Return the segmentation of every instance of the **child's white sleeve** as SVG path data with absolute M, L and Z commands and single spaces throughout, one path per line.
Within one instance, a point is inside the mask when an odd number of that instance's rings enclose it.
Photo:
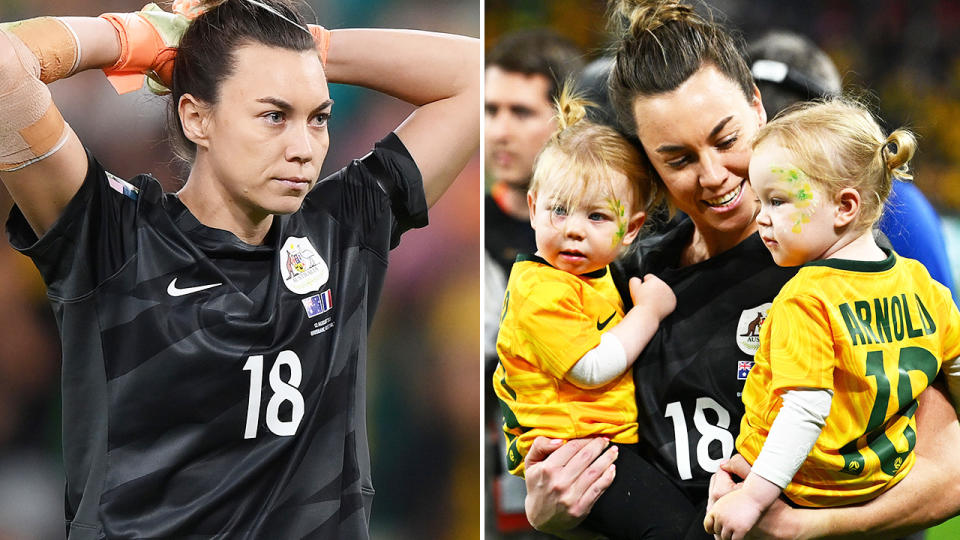
M 960 357 L 949 360 L 942 363 L 941 370 L 946 376 L 950 397 L 959 418 L 960 416 Z
M 626 352 L 620 340 L 610 332 L 606 332 L 601 335 L 600 344 L 586 353 L 581 358 L 567 373 L 566 379 L 580 387 L 589 389 L 605 385 L 623 373 L 627 367 Z
M 761 451 L 752 468 L 752 472 L 784 489 L 790 482 L 812 449 L 822 430 L 830 410 L 833 392 L 826 389 L 802 388 L 787 391 L 782 397 L 783 404 L 776 417 Z

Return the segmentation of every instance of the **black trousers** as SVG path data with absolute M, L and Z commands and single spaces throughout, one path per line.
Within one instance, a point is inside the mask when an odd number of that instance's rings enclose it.
M 695 504 L 662 472 L 637 452 L 636 445 L 619 445 L 620 451 L 616 463 L 616 477 L 612 484 L 598 500 L 583 526 L 593 531 L 603 534 L 612 540 L 675 540 L 679 539 L 698 540 L 712 540 L 713 536 L 705 533 L 702 525 L 705 514 L 705 504 Z
M 614 481 L 596 503 L 583 526 L 606 536 L 612 540 L 713 540 L 714 536 L 704 532 L 703 523 L 706 512 L 706 502 L 693 502 L 662 472 L 637 452 L 637 445 L 618 444 L 620 451 L 616 463 L 616 476 Z M 900 540 L 924 540 L 924 531 L 905 537 Z

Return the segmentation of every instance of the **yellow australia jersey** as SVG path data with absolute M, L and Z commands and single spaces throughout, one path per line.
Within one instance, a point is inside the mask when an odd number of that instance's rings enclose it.
M 808 263 L 781 289 L 761 327 L 760 347 L 744 387 L 743 400 L 746 408 L 736 445 L 739 452 L 752 464 L 759 454 L 782 403 L 781 395 L 792 388 L 820 388 L 834 391 L 830 414 L 819 438 L 784 493 L 798 505 L 818 507 L 848 505 L 871 499 L 903 479 L 915 461 L 917 396 L 933 381 L 943 361 L 960 356 L 960 315 L 947 288 L 933 280 L 921 263 L 911 259 L 900 258 L 889 252 L 886 260 L 873 262 L 830 259 Z
M 564 439 L 605 436 L 618 443 L 637 443 L 637 413 L 631 369 L 606 385 L 592 389 L 581 388 L 566 380 L 566 374 L 584 354 L 598 345 L 603 332 L 619 323 L 624 315 L 622 302 L 607 267 L 580 277 L 554 268 L 541 258 L 534 256 L 520 256 L 512 267 L 503 306 L 497 344 L 500 361 L 493 378 L 493 385 L 501 404 L 507 447 L 507 461 L 511 473 L 524 476 L 523 460 L 536 436 Z

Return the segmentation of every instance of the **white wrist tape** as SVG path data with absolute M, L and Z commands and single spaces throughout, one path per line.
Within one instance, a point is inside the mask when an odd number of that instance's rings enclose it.
M 618 338 L 610 332 L 602 333 L 600 344 L 586 353 L 567 373 L 567 379 L 578 386 L 585 388 L 594 388 L 602 386 L 610 382 L 624 372 L 627 366 L 626 353 L 622 344 Z
M 66 141 L 68 132 L 64 120 L 54 105 L 49 91 L 44 83 L 39 80 L 40 64 L 36 57 L 20 39 L 4 31 L 0 31 L 0 118 L 4 119 L 0 125 L 0 171 L 13 171 L 45 158 L 57 151 Z
M 826 389 L 799 389 L 787 391 L 783 397 L 783 404 L 774 421 L 762 449 L 753 466 L 751 471 L 783 489 L 788 485 L 812 449 L 822 430 L 830 410 L 833 392 Z

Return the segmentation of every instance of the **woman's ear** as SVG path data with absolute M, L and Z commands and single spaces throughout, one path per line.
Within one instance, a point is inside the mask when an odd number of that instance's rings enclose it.
M 764 108 L 760 91 L 758 87 L 753 85 L 754 93 L 751 103 L 751 108 L 753 108 L 758 115 L 760 128 L 767 123 L 767 114 Z
M 627 230 L 623 238 L 622 242 L 624 246 L 631 244 L 637 236 L 646 218 L 646 212 L 641 211 L 632 215 L 628 223 Z
M 208 145 L 207 128 L 209 121 L 210 111 L 210 107 L 190 94 L 184 94 L 179 98 L 178 105 L 178 112 L 182 129 L 186 138 L 198 146 L 206 148 Z
M 853 188 L 844 188 L 838 194 L 835 201 L 837 205 L 834 226 L 838 228 L 842 228 L 855 221 L 859 213 L 861 202 L 861 198 L 859 192 Z

